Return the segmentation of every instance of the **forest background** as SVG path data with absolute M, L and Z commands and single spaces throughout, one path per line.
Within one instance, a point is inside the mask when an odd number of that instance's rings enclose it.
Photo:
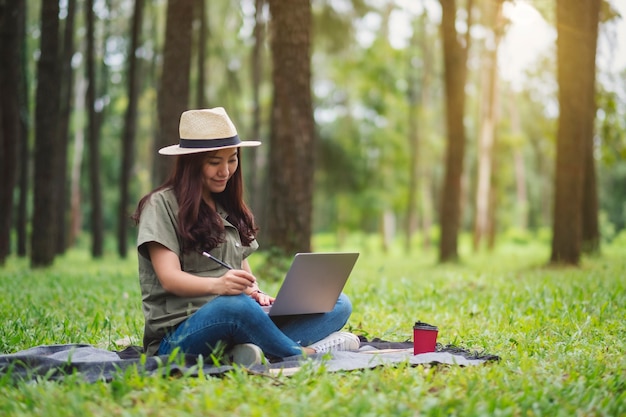
M 599 253 L 602 242 L 626 238 L 626 70 L 614 70 L 618 28 L 624 23 L 615 1 L 506 1 L 502 0 L 346 1 L 186 1 L 103 0 L 31 2 L 7 0 L 0 2 L 1 56 L 0 195 L 0 261 L 13 253 L 30 257 L 32 266 L 46 266 L 71 246 L 89 246 L 96 259 L 109 249 L 125 257 L 136 236 L 129 219 L 139 198 L 166 178 L 169 160 L 156 156 L 156 148 L 178 142 L 178 116 L 188 108 L 225 106 L 243 139 L 261 139 L 265 145 L 242 155 L 248 198 L 259 224 L 261 245 L 287 253 L 310 250 L 314 233 L 332 233 L 339 248 L 350 233 L 379 234 L 382 250 L 401 237 L 408 253 L 437 245 L 440 261 L 459 260 L 458 235 L 468 234 L 474 250 L 490 249 L 501 239 L 552 241 L 551 262 L 577 264 L 582 253 Z M 517 78 L 506 77 L 516 59 L 505 59 L 500 50 L 524 12 L 539 18 L 553 40 Z M 529 51 L 512 51 L 516 58 Z

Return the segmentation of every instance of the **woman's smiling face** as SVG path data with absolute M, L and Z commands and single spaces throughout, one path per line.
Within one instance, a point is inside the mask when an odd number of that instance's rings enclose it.
M 203 186 L 205 197 L 209 197 L 213 193 L 219 193 L 223 192 L 228 181 L 238 168 L 238 148 L 228 148 L 209 153 L 204 162 L 202 168 L 203 182 Z

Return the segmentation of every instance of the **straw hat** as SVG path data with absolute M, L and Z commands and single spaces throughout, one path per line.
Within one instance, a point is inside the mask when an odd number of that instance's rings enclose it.
M 178 155 L 204 152 L 228 148 L 260 146 L 261 142 L 257 141 L 241 141 L 238 136 L 236 129 L 223 107 L 218 107 L 211 109 L 188 110 L 182 113 L 179 124 L 179 130 L 180 140 L 179 144 L 165 147 L 158 150 L 159 154 L 168 155 Z

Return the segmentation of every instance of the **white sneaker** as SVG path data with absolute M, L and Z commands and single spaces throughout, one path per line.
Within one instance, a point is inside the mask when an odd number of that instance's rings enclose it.
M 234 345 L 227 354 L 228 359 L 230 364 L 237 364 L 244 367 L 248 367 L 254 365 L 262 364 L 264 357 L 262 350 L 257 346 L 253 344 L 248 343 L 242 344 Z
M 334 332 L 325 338 L 309 346 L 308 347 L 316 351 L 316 353 L 324 353 L 336 351 L 355 351 L 359 349 L 360 343 L 358 336 L 347 332 Z

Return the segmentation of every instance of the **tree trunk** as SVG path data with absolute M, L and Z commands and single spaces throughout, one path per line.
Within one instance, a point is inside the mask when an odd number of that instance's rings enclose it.
M 408 106 L 408 122 L 409 130 L 408 134 L 409 164 L 409 173 L 408 198 L 406 216 L 406 226 L 405 233 L 406 235 L 405 252 L 410 253 L 412 245 L 412 238 L 417 226 L 419 220 L 418 216 L 419 176 L 420 165 L 419 164 L 419 142 L 418 123 L 417 119 L 419 112 L 416 97 L 417 93 L 416 90 L 415 82 L 412 76 L 408 76 L 409 101 Z M 410 70 L 415 71 L 411 67 Z
M 82 223 L 81 198 L 81 188 L 80 188 L 85 137 L 85 127 L 76 125 L 74 131 L 73 155 L 70 173 L 70 215 L 68 245 L 72 246 L 80 233 Z M 74 107 L 76 112 L 85 112 L 86 87 L 86 81 L 82 72 L 77 72 L 77 75 Z
M 56 182 L 58 177 L 57 172 L 61 168 L 59 163 L 58 128 L 60 95 L 58 86 L 60 85 L 60 71 L 58 55 L 59 49 L 59 3 L 52 1 L 44 1 L 41 5 L 41 24 L 40 49 L 41 53 L 37 66 L 37 80 L 35 123 L 34 187 L 34 205 L 31 241 L 31 263 L 33 267 L 48 266 L 52 263 L 56 254 L 57 230 L 57 211 L 60 203 L 58 198 Z
M 177 143 L 180 137 L 178 132 L 180 116 L 189 106 L 189 96 L 193 10 L 194 2 L 185 0 L 168 0 L 167 8 L 166 29 L 161 80 L 159 85 L 158 98 L 158 115 L 159 127 L 154 144 L 155 153 L 162 147 Z M 164 181 L 173 165 L 174 158 L 169 157 L 157 156 L 154 162 L 152 175 L 154 184 L 160 184 Z
M 598 18 L 586 19 L 589 50 L 586 56 L 588 60 L 589 71 L 594 77 L 586 85 L 588 98 L 583 136 L 584 140 L 584 180 L 582 205 L 582 252 L 588 254 L 595 254 L 600 252 L 599 208 L 596 171 L 594 154 L 595 118 L 597 110 L 595 80 L 596 67 L 595 63 L 597 50 L 599 12 L 601 1 L 591 0 L 590 9 L 590 15 Z
M 0 119 L 0 184 L 3 184 L 0 188 L 0 265 L 4 264 L 6 258 L 10 252 L 10 241 L 13 212 L 13 194 L 17 178 L 17 166 L 19 146 L 21 141 L 27 139 L 20 136 L 21 125 L 20 116 L 21 107 L 19 89 L 23 75 L 21 54 L 24 47 L 24 29 L 23 24 L 25 9 L 24 0 L 14 0 L 0 6 L 0 55 L 5 60 L 5 64 L 0 66 Z
M 87 118 L 88 122 L 87 135 L 89 162 L 88 166 L 89 170 L 89 175 L 91 210 L 91 214 L 90 219 L 91 223 L 92 245 L 92 256 L 99 259 L 103 254 L 102 194 L 100 176 L 99 129 L 100 120 L 96 111 L 96 101 L 97 87 L 95 69 L 95 15 L 93 9 L 93 0 L 87 0 L 85 4 L 86 11 L 87 33 L 86 72 L 87 89 L 86 94 Z
M 263 54 L 265 39 L 265 32 L 266 22 L 263 16 L 263 8 L 266 0 L 255 0 L 255 13 L 254 44 L 251 56 L 252 98 L 253 113 L 252 114 L 252 121 L 251 138 L 257 140 L 261 140 L 261 103 L 260 94 L 263 77 Z M 250 206 L 255 214 L 255 218 L 261 230 L 264 229 L 266 214 L 266 201 L 267 191 L 264 187 L 264 175 L 265 170 L 267 147 L 259 147 L 250 152 L 251 160 L 249 176 L 250 192 Z
M 465 133 L 463 119 L 464 115 L 467 50 L 469 46 L 469 29 L 471 25 L 471 0 L 468 5 L 468 20 L 465 46 L 461 45 L 456 29 L 456 7 L 455 0 L 440 0 L 442 7 L 442 21 L 441 26 L 443 41 L 446 119 L 447 133 L 447 141 L 445 163 L 445 174 L 442 194 L 440 220 L 441 232 L 439 247 L 439 262 L 457 261 L 458 257 L 457 251 L 461 209 L 461 181 L 463 170 L 465 146 Z
M 29 184 L 31 160 L 29 153 L 29 108 L 27 66 L 27 59 L 28 51 L 26 40 L 26 22 L 27 10 L 26 3 L 20 0 L 19 7 L 20 12 L 17 18 L 19 22 L 21 43 L 19 58 L 20 77 L 18 87 L 18 97 L 20 109 L 20 120 L 18 136 L 19 149 L 18 151 L 19 177 L 18 181 L 19 195 L 17 201 L 16 229 L 17 241 L 17 255 L 24 258 L 27 254 L 28 242 L 28 234 L 27 230 L 28 218 L 28 208 Z
M 489 46 L 484 56 L 485 67 L 483 74 L 483 84 L 482 109 L 480 117 L 480 128 L 478 150 L 478 173 L 476 191 L 476 203 L 474 225 L 474 237 L 473 242 L 474 250 L 478 250 L 481 243 L 494 228 L 492 212 L 493 204 L 493 183 L 492 179 L 493 165 L 493 157 L 496 129 L 498 118 L 498 73 L 497 68 L 498 50 L 503 28 L 502 4 L 503 0 L 496 0 L 489 15 L 492 20 L 492 27 L 493 45 Z
M 380 223 L 381 233 L 381 249 L 383 253 L 388 253 L 391 249 L 393 242 L 395 239 L 396 221 L 394 212 L 390 209 L 385 209 L 382 214 L 382 218 Z
M 527 230 L 528 226 L 528 198 L 526 184 L 526 170 L 523 156 L 521 150 L 516 147 L 513 151 L 513 156 L 516 190 L 516 226 L 523 230 Z
M 598 209 L 597 178 L 596 174 L 592 140 L 588 140 L 585 145 L 585 167 L 583 193 L 582 222 L 582 252 L 588 254 L 596 254 L 600 252 L 600 233 L 599 228 Z
M 131 25 L 131 42 L 128 53 L 127 89 L 128 93 L 128 104 L 125 115 L 124 128 L 121 147 L 122 151 L 122 161 L 120 177 L 120 200 L 118 212 L 118 253 L 120 257 L 125 258 L 127 254 L 128 238 L 128 228 L 130 215 L 129 198 L 129 188 L 131 181 L 133 164 L 135 159 L 135 144 L 139 88 L 137 67 L 139 63 L 136 52 L 140 44 L 140 36 L 142 28 L 144 0 L 135 0 L 134 9 Z
M 421 207 L 422 213 L 421 225 L 422 235 L 422 248 L 426 251 L 430 249 L 432 245 L 431 238 L 431 233 L 433 222 L 433 215 L 435 204 L 433 203 L 434 199 L 431 191 L 432 185 L 432 176 L 431 171 L 425 171 L 422 177 L 421 197 L 422 203 Z
M 206 0 L 196 0 L 196 13 L 199 25 L 198 24 L 197 37 L 198 42 L 197 51 L 197 72 L 196 95 L 196 101 L 195 106 L 199 109 L 205 108 L 206 104 L 205 91 L 206 85 L 206 54 L 208 34 L 209 33 L 207 24 L 206 5 Z
M 430 118 L 428 114 L 432 104 L 432 79 L 437 76 L 434 73 L 434 55 L 433 40 L 426 29 L 430 18 L 425 10 L 420 21 L 418 24 L 422 31 L 421 42 L 421 49 L 423 57 L 423 69 L 421 83 L 420 104 L 418 114 L 419 120 L 422 121 L 422 131 L 428 131 L 428 127 L 426 123 Z M 422 248 L 429 251 L 431 247 L 431 232 L 433 221 L 433 215 L 434 209 L 432 189 L 433 182 L 432 179 L 432 168 L 422 160 L 422 167 L 417 171 L 420 176 L 418 198 L 418 200 L 422 203 L 418 205 L 418 209 L 421 214 L 420 228 L 422 233 Z
M 407 203 L 405 232 L 406 236 L 405 249 L 407 253 L 411 252 L 413 236 L 418 227 L 419 219 L 419 186 L 420 188 L 419 176 L 421 168 L 419 162 L 419 136 L 421 108 L 423 104 L 421 99 L 425 96 L 423 92 L 426 87 L 427 70 L 425 64 L 423 70 L 420 75 L 422 79 L 418 82 L 417 66 L 413 64 L 418 58 L 417 52 L 418 46 L 422 47 L 422 57 L 426 56 L 426 42 L 423 41 L 426 36 L 425 30 L 421 32 L 422 41 L 420 45 L 417 28 L 426 26 L 422 20 L 421 25 L 414 24 L 414 33 L 411 39 L 409 58 L 407 68 L 408 133 L 409 167 L 408 199 Z M 421 95 L 418 90 L 421 86 L 422 91 Z
M 60 168 L 57 174 L 59 177 L 57 181 L 59 204 L 59 208 L 57 213 L 58 231 L 57 243 L 56 244 L 57 254 L 61 254 L 65 252 L 68 243 L 66 226 L 67 204 L 67 164 L 69 137 L 70 133 L 69 131 L 73 83 L 73 72 L 71 64 L 74 51 L 74 27 L 76 4 L 76 0 L 69 0 L 67 4 L 67 14 L 65 22 L 61 63 L 61 82 L 60 113 L 59 126 Z
M 591 95 L 594 90 L 591 85 L 595 82 L 595 50 L 600 0 L 594 0 L 583 2 L 570 2 L 566 0 L 557 0 L 557 52 L 560 112 L 557 139 L 554 212 L 551 263 L 559 263 L 577 265 L 580 260 L 582 241 L 583 207 L 583 192 L 585 181 L 585 163 L 589 149 L 585 144 L 593 139 L 589 136 L 592 131 L 594 114 L 589 110 L 594 99 Z
M 297 0 L 287 3 L 280 0 L 270 0 L 271 24 L 271 46 L 273 67 L 272 76 L 274 91 L 271 120 L 271 136 L 269 160 L 269 190 L 267 239 L 271 247 L 276 247 L 286 253 L 310 250 L 311 244 L 312 201 L 315 143 L 315 130 L 312 107 L 310 58 L 312 17 L 310 0 Z
M 527 230 L 528 226 L 528 216 L 529 208 L 528 195 L 526 181 L 526 168 L 522 151 L 521 146 L 518 140 L 522 135 L 521 130 L 519 112 L 515 97 L 509 101 L 511 128 L 512 135 L 515 139 L 513 146 L 513 158 L 515 177 L 516 190 L 515 225 L 522 230 Z

